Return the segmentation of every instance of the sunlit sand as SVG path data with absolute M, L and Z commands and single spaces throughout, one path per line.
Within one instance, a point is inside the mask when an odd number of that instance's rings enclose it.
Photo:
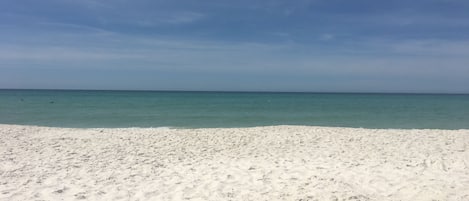
M 401 130 L 284 126 L 244 128 L 210 129 L 131 128 L 121 129 L 75 129 L 6 125 L 0 125 L 0 200 L 219 200 L 403 200 L 469 200 L 469 130 Z

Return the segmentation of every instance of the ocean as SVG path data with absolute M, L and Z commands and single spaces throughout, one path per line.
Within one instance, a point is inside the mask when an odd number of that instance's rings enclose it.
M 188 92 L 166 91 L 104 91 L 82 90 L 0 90 L 0 124 L 12 124 L 83 128 L 152 127 L 205 128 L 224 127 L 245 127 L 279 125 L 303 125 L 337 127 L 388 128 L 411 129 L 469 129 L 469 95 L 429 94 L 365 94 L 343 93 L 284 93 L 254 92 Z

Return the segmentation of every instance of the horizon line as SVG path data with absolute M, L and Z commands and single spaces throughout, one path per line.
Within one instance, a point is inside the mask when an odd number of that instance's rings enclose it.
M 0 88 L 0 90 L 21 90 L 25 91 L 29 90 L 50 91 L 111 91 L 134 92 L 188 92 L 211 93 L 285 93 L 322 94 L 411 94 L 434 95 L 469 95 L 469 92 L 408 92 L 390 91 L 384 92 L 370 91 L 366 92 L 352 91 L 348 92 L 344 91 L 282 91 L 260 90 L 245 91 L 241 90 L 193 90 L 173 89 L 72 89 L 58 88 L 59 89 L 46 88 Z

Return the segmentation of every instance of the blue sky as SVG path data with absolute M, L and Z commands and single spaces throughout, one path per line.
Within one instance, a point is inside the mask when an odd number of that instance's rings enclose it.
M 461 0 L 389 1 L 363 0 L 313 0 L 281 1 L 239 0 L 235 1 L 215 0 L 175 0 L 169 1 L 143 0 L 1 0 L 0 5 L 0 88 L 122 89 L 153 90 L 196 90 L 362 92 L 422 92 L 469 93 L 469 1 Z

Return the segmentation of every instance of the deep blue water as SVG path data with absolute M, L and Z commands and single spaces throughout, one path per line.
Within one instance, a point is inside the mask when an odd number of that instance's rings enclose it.
M 186 127 L 192 128 L 209 127 L 243 127 L 273 125 L 305 125 L 376 128 L 421 128 L 454 129 L 469 128 L 469 95 L 425 94 L 353 94 L 311 93 L 266 93 L 200 92 L 168 92 L 146 91 L 88 91 L 58 90 L 0 90 L 0 124 L 13 124 L 67 127 Z

